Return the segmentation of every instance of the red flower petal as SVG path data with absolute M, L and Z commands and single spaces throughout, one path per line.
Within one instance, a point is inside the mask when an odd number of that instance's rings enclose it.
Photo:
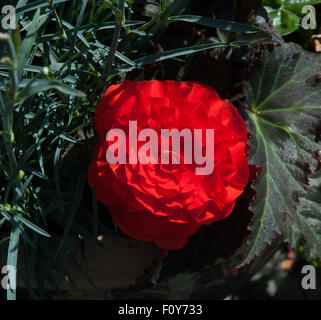
M 225 218 L 232 212 L 236 200 L 241 194 L 249 179 L 249 168 L 246 155 L 247 133 L 245 124 L 237 110 L 229 101 L 222 100 L 212 88 L 196 82 L 154 81 L 125 81 L 117 85 L 110 86 L 96 108 L 96 123 L 95 128 L 100 139 L 93 153 L 93 160 L 88 169 L 88 181 L 91 187 L 95 187 L 97 199 L 105 204 L 116 223 L 125 234 L 138 240 L 155 242 L 159 247 L 166 250 L 179 249 L 187 243 L 189 237 L 197 232 L 200 227 Z M 160 129 L 184 129 L 214 129 L 214 170 L 210 175 L 195 175 L 196 164 L 184 164 L 183 152 L 181 156 L 181 164 L 120 164 L 110 165 L 106 159 L 106 151 L 109 144 L 105 141 L 107 132 L 112 128 L 122 129 L 128 135 L 129 121 L 137 121 L 138 131 L 145 128 L 151 128 L 160 133 Z M 205 147 L 205 138 L 202 143 Z

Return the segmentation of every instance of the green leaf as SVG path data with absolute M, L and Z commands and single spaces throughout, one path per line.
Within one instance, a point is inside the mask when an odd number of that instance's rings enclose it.
M 72 226 L 74 219 L 79 208 L 84 190 L 86 179 L 86 175 L 83 169 L 83 172 L 80 172 L 77 178 L 76 186 L 75 191 L 73 202 L 68 212 L 66 217 L 65 224 L 64 233 L 59 245 L 56 255 L 56 257 L 65 245 L 66 240 Z
M 86 33 L 91 32 L 96 32 L 101 30 L 114 29 L 115 27 L 115 23 L 113 22 L 107 22 L 105 23 L 88 25 L 80 26 L 77 28 L 72 28 L 68 30 L 66 30 L 66 33 L 67 37 L 74 32 L 77 31 L 78 34 Z M 48 34 L 50 35 L 45 35 L 41 37 L 38 37 L 36 41 L 39 43 L 51 41 L 59 39 L 61 39 L 61 36 L 54 34 Z M 124 25 L 124 27 L 134 26 L 141 25 L 145 22 L 142 21 L 127 21 Z
M 21 44 L 19 52 L 17 57 L 18 63 L 17 67 L 18 79 L 21 79 L 21 76 L 28 59 L 30 54 L 30 52 L 36 40 L 37 35 L 37 31 L 42 24 L 44 23 L 47 18 L 48 17 L 44 14 L 40 20 L 40 10 L 38 9 L 35 14 L 34 16 L 31 24 L 26 35 L 23 40 Z
M 300 240 L 304 239 L 304 251 L 305 255 L 308 260 L 321 259 L 321 172 L 319 171 L 311 177 L 309 181 L 311 188 L 309 192 L 305 196 L 300 199 L 300 202 L 297 215 L 288 218 L 285 231 L 285 240 L 289 242 L 292 247 L 296 249 L 302 244 Z
M 270 17 L 272 18 L 275 29 L 279 32 L 281 36 L 284 36 L 293 32 L 298 29 L 300 24 L 301 18 L 295 14 L 290 11 L 285 9 L 280 9 L 282 10 L 274 10 L 270 12 L 269 13 Z
M 191 1 L 192 0 L 175 0 L 177 1 L 172 1 L 172 2 L 167 8 L 164 13 L 165 15 L 170 16 L 174 14 L 175 15 L 179 13 L 187 7 Z
M 289 10 L 297 14 L 298 15 L 302 15 L 302 8 L 307 5 L 313 5 L 311 6 L 317 5 L 321 3 L 321 0 L 263 0 L 263 5 L 267 7 L 270 7 L 274 9 L 284 8 Z
M 63 84 L 61 81 L 55 80 L 30 80 L 30 81 L 29 85 L 25 86 L 23 90 L 19 93 L 19 98 L 29 97 L 35 94 L 37 94 L 44 91 L 52 89 L 55 89 L 59 91 L 64 94 L 72 96 L 85 96 L 85 94 L 79 90 L 75 89 Z
M 188 47 L 171 50 L 165 51 L 164 52 L 151 55 L 140 58 L 135 60 L 137 67 L 141 67 L 148 64 L 155 62 L 162 61 L 167 59 L 174 58 L 185 55 L 187 55 L 195 53 L 209 49 L 216 48 L 234 46 L 238 45 L 235 43 L 209 43 L 207 44 L 202 44 Z M 247 43 L 242 43 L 243 46 Z
M 0 229 L 2 227 L 7 220 L 6 217 L 3 217 L 0 221 Z
M 262 39 L 256 39 L 249 41 L 232 42 L 224 43 L 210 43 L 197 45 L 181 48 L 165 51 L 164 52 L 146 56 L 134 60 L 135 66 L 125 67 L 121 67 L 117 69 L 110 74 L 117 74 L 121 72 L 128 72 L 151 63 L 165 60 L 195 53 L 210 49 L 228 47 L 239 47 L 252 44 L 251 43 L 262 41 Z
M 22 7 L 19 6 L 19 8 L 15 10 L 17 14 L 20 14 L 28 12 L 39 9 L 45 7 L 49 7 L 50 5 L 49 1 L 47 0 L 38 0 L 40 1 L 35 1 L 26 5 Z M 52 0 L 52 5 L 53 5 L 66 2 L 70 0 Z
M 19 214 L 15 215 L 16 219 L 18 220 L 26 226 L 37 233 L 46 237 L 50 238 L 52 236 L 45 231 L 28 220 L 26 219 L 21 215 L 17 215 Z
M 248 241 L 249 249 L 241 265 L 248 263 L 264 249 L 282 231 L 286 213 L 294 216 L 297 211 L 298 201 L 298 195 L 306 191 L 307 169 L 306 164 L 310 164 L 311 168 L 317 165 L 317 161 L 314 155 L 316 151 L 320 149 L 320 144 L 316 140 L 317 129 L 320 124 L 321 112 L 321 83 L 315 77 L 320 69 L 320 62 L 308 56 L 294 45 L 286 44 L 280 47 L 276 47 L 272 53 L 267 50 L 260 65 L 253 72 L 250 78 L 245 84 L 245 90 L 250 110 L 246 112 L 248 117 L 248 129 L 252 135 L 249 141 L 250 148 L 249 155 L 249 162 L 263 169 L 254 185 L 257 195 L 250 207 L 254 214 L 253 221 L 249 228 L 252 233 Z
M 10 237 L 6 237 L 2 239 L 0 239 L 0 245 L 1 245 L 8 241 L 9 239 L 10 241 Z
M 317 5 L 321 3 L 321 0 L 284 0 L 282 1 L 284 8 L 285 8 L 297 14 L 298 15 L 302 16 L 305 14 L 302 14 L 302 8 L 307 5 L 311 5 L 313 6 Z
M 301 12 L 304 6 L 310 5 L 314 6 L 320 4 L 321 0 L 263 0 L 263 4 L 268 12 L 270 16 L 273 21 L 273 24 L 277 31 L 283 36 L 289 34 L 298 29 L 302 18 L 306 14 Z
M 13 225 L 12 223 L 12 229 L 10 235 L 7 258 L 7 264 L 8 266 L 12 266 L 17 270 L 18 249 L 19 244 L 20 232 L 18 228 L 18 225 L 14 223 Z M 7 300 L 16 300 L 16 289 L 11 289 L 10 287 L 7 291 Z M 16 278 L 15 281 L 16 283 Z
M 193 15 L 180 15 L 178 16 L 173 16 L 168 18 L 169 21 L 181 21 L 200 24 L 208 27 L 235 32 L 248 33 L 258 32 L 260 30 L 259 29 L 253 26 L 241 23 L 226 20 L 216 19 Z

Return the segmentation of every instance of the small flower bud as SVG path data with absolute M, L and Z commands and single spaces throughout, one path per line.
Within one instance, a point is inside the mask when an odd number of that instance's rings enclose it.
M 49 75 L 49 71 L 50 71 L 48 67 L 44 67 L 43 70 L 43 74 L 45 75 Z
M 12 60 L 8 57 L 3 57 L 0 61 L 0 63 L 5 65 L 8 66 L 12 64 Z
M 10 36 L 8 33 L 0 33 L 0 40 L 7 41 L 5 40 L 9 40 Z

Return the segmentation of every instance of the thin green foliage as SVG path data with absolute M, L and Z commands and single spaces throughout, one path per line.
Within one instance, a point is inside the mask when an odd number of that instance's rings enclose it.
M 7 250 L 7 264 L 19 266 L 19 249 L 23 240 L 25 263 L 29 266 L 18 270 L 32 299 L 45 299 L 47 282 L 63 298 L 61 284 L 66 275 L 76 285 L 65 266 L 66 257 L 71 257 L 99 295 L 100 292 L 74 254 L 70 255 L 69 240 L 72 236 L 80 241 L 92 241 L 94 245 L 109 250 L 97 239 L 100 224 L 96 200 L 87 192 L 86 177 L 90 156 L 88 145 L 92 145 L 92 112 L 104 89 L 116 75 L 127 76 L 132 71 L 144 72 L 143 67 L 149 64 L 192 54 L 203 50 L 250 45 L 262 39 L 229 43 L 192 43 L 185 47 L 166 49 L 161 53 L 151 54 L 149 50 L 142 49 L 150 37 L 163 32 L 163 26 L 170 22 L 180 23 L 184 21 L 237 32 L 256 32 L 256 27 L 188 15 L 179 15 L 190 1 L 177 0 L 167 7 L 165 1 L 161 1 L 158 14 L 151 18 L 133 16 L 130 1 L 87 1 L 46 0 L 32 1 L 18 1 L 16 11 L 20 28 L 3 32 L 0 41 L 0 182 L 0 246 Z M 88 226 L 82 222 L 82 212 L 90 212 L 92 224 Z M 16 290 L 8 290 L 7 299 L 16 299 Z M 35 275 L 35 282 L 31 283 L 31 273 Z M 76 144 L 80 151 L 73 155 Z M 86 210 L 78 210 L 87 203 Z

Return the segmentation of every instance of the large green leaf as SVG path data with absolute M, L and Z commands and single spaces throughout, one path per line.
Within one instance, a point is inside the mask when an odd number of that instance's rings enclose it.
M 263 0 L 263 4 L 265 8 L 268 12 L 270 16 L 273 21 L 273 24 L 277 31 L 283 36 L 291 33 L 295 31 L 299 28 L 301 20 L 305 13 L 301 13 L 304 6 L 311 5 L 313 6 L 321 3 L 321 0 Z
M 321 64 L 293 45 L 285 44 L 283 46 L 275 48 L 273 52 L 266 51 L 260 65 L 253 71 L 252 75 L 245 85 L 249 106 L 247 113 L 248 119 L 248 128 L 252 135 L 250 141 L 249 162 L 263 168 L 254 186 L 257 194 L 250 208 L 254 212 L 254 217 L 250 229 L 252 233 L 248 241 L 249 249 L 241 265 L 249 262 L 265 248 L 275 238 L 276 234 L 281 234 L 285 221 L 286 213 L 293 216 L 297 213 L 298 197 L 301 193 L 305 193 L 308 172 L 307 163 L 312 169 L 316 164 L 315 152 L 321 148 L 316 139 L 317 129 L 320 125 L 321 113 L 321 83 L 316 76 L 320 69 Z
M 293 32 L 298 29 L 298 28 L 300 24 L 301 18 L 292 12 L 288 10 L 284 9 L 280 9 L 278 10 L 274 10 L 269 12 L 269 14 L 273 21 L 273 24 L 276 30 L 283 36 L 284 36 Z
M 310 179 L 311 190 L 305 196 L 301 198 L 297 215 L 292 218 L 289 218 L 286 225 L 285 234 L 285 238 L 294 249 L 301 245 L 301 240 L 304 240 L 304 251 L 307 259 L 311 260 L 317 258 L 321 259 L 321 171 L 319 171 L 314 175 Z

